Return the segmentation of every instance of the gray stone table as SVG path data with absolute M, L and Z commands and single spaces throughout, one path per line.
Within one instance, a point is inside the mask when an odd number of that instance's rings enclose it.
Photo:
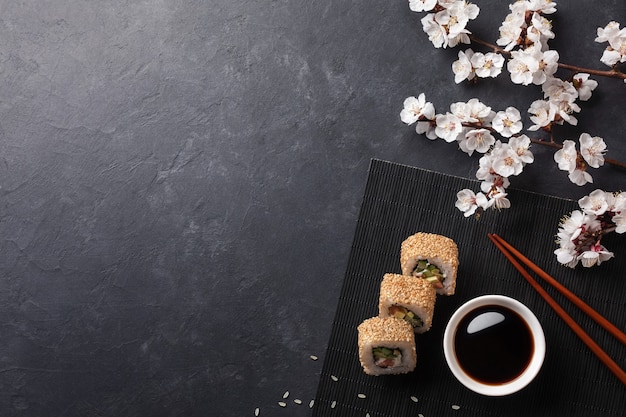
M 479 160 L 456 150 L 456 145 L 421 137 L 398 119 L 404 98 L 424 92 L 441 112 L 452 102 L 478 97 L 498 111 L 512 104 L 524 112 L 541 93 L 539 87 L 512 86 L 506 75 L 474 85 L 454 83 L 450 67 L 458 49 L 435 49 L 421 29 L 420 15 L 409 10 L 407 1 L 349 1 L 103 0 L 0 1 L 0 416 L 247 416 L 260 407 L 263 416 L 308 416 L 310 400 L 314 398 L 372 157 L 474 179 Z M 619 0 L 596 2 L 574 0 L 561 3 L 553 21 L 556 38 L 551 44 L 566 62 L 604 70 L 599 60 L 604 46 L 593 41 L 597 28 L 615 19 L 626 25 L 626 6 Z M 575 139 L 582 130 L 606 138 L 612 158 L 626 160 L 626 87 L 621 81 L 597 78 L 600 84 L 591 101 L 584 103 L 579 127 L 558 129 L 559 136 Z M 535 147 L 536 163 L 512 183 L 519 188 L 576 199 L 598 187 L 614 190 L 625 188 L 626 173 L 610 167 L 592 171 L 596 184 L 578 188 L 553 164 L 551 148 Z M 469 30 L 493 42 L 507 10 L 506 2 L 485 1 Z M 277 406 L 289 390 L 288 408 Z

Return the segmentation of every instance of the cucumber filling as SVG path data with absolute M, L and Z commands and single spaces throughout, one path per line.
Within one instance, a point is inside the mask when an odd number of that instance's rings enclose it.
M 408 309 L 403 306 L 397 305 L 393 305 L 389 307 L 389 313 L 390 315 L 404 320 L 408 322 L 414 329 L 423 326 L 423 322 L 420 317 L 419 317 L 412 311 Z
M 440 270 L 436 265 L 430 263 L 426 260 L 419 260 L 417 264 L 412 273 L 413 276 L 419 277 L 424 279 L 431 283 L 434 287 L 439 289 L 443 288 L 443 283 L 446 277 Z
M 401 365 L 402 359 L 402 354 L 400 350 L 396 348 L 380 347 L 374 347 L 372 350 L 375 365 L 381 368 L 392 368 Z

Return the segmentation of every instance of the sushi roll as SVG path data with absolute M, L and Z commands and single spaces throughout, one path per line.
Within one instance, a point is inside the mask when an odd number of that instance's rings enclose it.
M 450 295 L 455 293 L 458 264 L 458 248 L 455 242 L 451 239 L 444 236 L 433 234 L 420 232 L 408 237 L 401 245 L 400 262 L 403 275 L 407 275 L 416 276 L 427 280 L 435 287 L 437 294 Z
M 432 322 L 436 298 L 436 291 L 429 281 L 415 277 L 389 273 L 384 275 L 383 279 L 380 286 L 379 307 L 379 317 L 386 317 L 393 316 L 404 320 L 411 324 L 412 328 L 415 333 L 424 333 L 430 329 Z
M 359 360 L 366 374 L 371 375 L 405 374 L 414 370 L 416 365 L 416 352 L 414 332 L 410 324 L 404 320 L 394 317 L 373 317 L 362 322 L 358 327 Z

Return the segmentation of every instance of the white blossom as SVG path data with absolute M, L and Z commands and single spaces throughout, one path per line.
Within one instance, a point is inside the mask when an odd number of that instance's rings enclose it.
M 523 169 L 523 164 L 518 156 L 516 151 L 511 148 L 508 144 L 502 144 L 501 146 L 494 148 L 492 152 L 493 158 L 493 170 L 498 174 L 504 177 L 508 177 L 512 175 L 519 175 Z
M 479 9 L 477 5 L 463 1 L 456 1 L 446 8 L 444 15 L 444 19 L 447 19 L 447 29 L 450 37 L 454 37 L 461 34 L 471 33 L 466 28 L 469 21 L 476 18 L 479 13 Z
M 535 131 L 550 124 L 555 120 L 556 110 L 555 106 L 551 105 L 549 101 L 541 100 L 535 100 L 531 105 L 527 112 L 530 114 L 530 119 L 534 124 L 527 130 Z
M 556 2 L 548 0 L 529 0 L 525 3 L 527 3 L 527 9 L 533 11 L 540 12 L 544 14 L 551 14 L 556 12 Z
M 538 85 L 542 85 L 550 76 L 551 78 L 558 68 L 558 63 L 559 55 L 557 51 L 551 50 L 546 50 L 548 51 L 540 52 L 536 51 L 536 56 L 539 61 L 539 68 L 533 75 L 533 84 Z
M 486 153 L 490 148 L 493 143 L 495 143 L 495 138 L 491 134 L 489 130 L 485 129 L 472 129 L 466 133 L 464 139 L 459 142 L 459 145 L 462 150 L 470 155 L 472 155 L 474 151 L 481 153 Z
M 475 122 L 477 120 L 472 118 L 470 114 L 470 108 L 467 103 L 463 102 L 458 102 L 450 104 L 450 112 L 455 116 L 463 123 L 471 122 Z
M 504 137 L 510 137 L 515 134 L 520 132 L 523 127 L 521 120 L 521 115 L 519 111 L 514 107 L 508 107 L 505 111 L 501 111 L 497 112 L 492 122 L 492 127 L 500 134 Z
M 561 80 L 550 76 L 542 86 L 542 90 L 544 91 L 544 95 L 548 100 L 550 105 L 554 107 L 555 113 L 559 115 L 561 120 L 555 119 L 560 125 L 564 121 L 565 121 L 572 125 L 577 125 L 577 119 L 572 115 L 575 113 L 580 112 L 580 107 L 574 102 L 578 97 L 578 92 L 571 82 Z
M 597 168 L 604 165 L 604 154 L 606 150 L 606 145 L 603 139 L 599 137 L 592 137 L 587 133 L 582 133 L 579 138 L 581 150 L 581 154 L 588 165 L 594 168 Z
M 609 44 L 604 51 L 600 61 L 609 66 L 613 66 L 620 62 L 626 62 L 626 28 L 620 29 L 619 22 L 611 21 L 603 28 L 597 28 L 597 36 L 595 41 L 601 43 L 608 42 Z
M 621 234 L 625 232 L 626 232 L 626 213 L 622 211 L 622 213 L 615 215 L 612 219 L 612 220 L 616 225 L 616 227 L 615 232 Z
M 613 66 L 620 62 L 621 58 L 622 60 L 622 54 L 618 51 L 613 49 L 609 48 L 605 49 L 601 58 L 600 61 L 608 66 Z
M 590 99 L 592 95 L 592 91 L 597 87 L 598 83 L 594 80 L 589 78 L 590 75 L 586 73 L 576 73 L 573 78 L 573 86 L 577 89 L 578 93 L 578 98 L 582 101 L 586 101 Z
M 591 175 L 586 171 L 577 168 L 570 172 L 569 171 L 568 177 L 572 183 L 577 185 L 582 186 L 588 183 L 593 183 L 593 179 Z
M 406 98 L 403 104 L 404 107 L 400 114 L 401 120 L 409 126 L 421 118 L 432 120 L 435 115 L 435 110 L 433 104 L 426 101 L 424 92 L 422 93 L 416 98 L 412 96 Z
M 423 31 L 427 34 L 429 39 L 433 44 L 435 48 L 446 48 L 448 45 L 448 38 L 446 30 L 443 26 L 434 20 L 435 14 L 429 13 L 421 19 L 421 22 L 423 27 Z
M 611 21 L 603 28 L 597 28 L 597 36 L 594 41 L 600 43 L 608 42 L 612 41 L 619 36 L 620 28 L 620 24 L 615 21 Z
M 490 202 L 484 194 L 480 192 L 476 195 L 471 189 L 463 189 L 457 193 L 457 200 L 455 204 L 456 207 L 463 212 L 465 217 L 468 217 L 474 214 L 478 208 L 486 209 L 490 207 L 492 203 Z
M 543 47 L 547 45 L 547 40 L 552 39 L 556 36 L 552 31 L 552 26 L 551 22 L 539 13 L 535 12 L 532 16 L 531 21 L 531 25 L 527 29 L 527 38 L 533 42 Z
M 495 116 L 495 112 L 490 109 L 492 108 L 488 106 L 481 102 L 476 98 L 471 98 L 467 103 L 467 105 L 469 120 L 473 122 L 484 123 L 490 123 Z
M 477 179 L 481 180 L 481 190 L 486 193 L 492 193 L 494 189 L 505 190 L 510 184 L 509 179 L 496 173 L 493 166 L 496 159 L 491 151 L 490 153 L 483 155 L 479 160 L 479 168 L 476 173 Z M 496 141 L 494 148 L 496 148 L 502 145 L 500 141 Z
M 458 51 L 458 60 L 454 61 L 452 65 L 452 69 L 455 75 L 454 82 L 458 84 L 466 80 L 471 80 L 475 75 L 473 66 L 471 62 L 471 59 L 474 53 L 472 49 L 468 49 L 465 51 Z
M 522 33 L 523 27 L 525 24 L 525 10 L 514 10 L 515 3 L 510 6 L 512 12 L 508 14 L 499 29 L 500 35 L 496 42 L 498 46 L 503 46 L 506 51 L 510 51 L 517 45 Z
M 557 162 L 559 169 L 564 171 L 573 172 L 576 168 L 577 153 L 576 149 L 576 145 L 574 141 L 570 140 L 565 140 L 562 145 L 562 148 L 555 152 L 554 157 L 555 162 Z
M 580 254 L 578 258 L 581 262 L 584 267 L 591 267 L 595 265 L 599 265 L 603 262 L 613 257 L 614 255 L 613 253 L 608 251 L 605 247 L 598 243 L 591 246 L 589 250 L 587 250 Z
M 503 56 L 497 53 L 490 52 L 485 54 L 476 51 L 471 58 L 471 63 L 475 73 L 478 77 L 485 78 L 489 77 L 494 78 L 498 76 L 501 73 L 505 60 Z
M 600 189 L 596 189 L 595 191 L 584 197 L 578 200 L 578 204 L 584 213 L 599 216 L 603 214 L 608 210 L 609 206 L 607 199 L 607 193 Z
M 435 8 L 437 4 L 437 0 L 409 0 L 409 7 L 411 11 L 417 12 L 430 11 Z
M 427 138 L 432 140 L 437 139 L 437 135 L 435 131 L 435 127 L 432 122 L 426 121 L 418 121 L 416 125 L 416 132 L 419 134 L 424 134 Z
M 574 210 L 567 218 L 562 221 L 558 234 L 559 240 L 569 241 L 575 244 L 583 232 L 595 232 L 601 229 L 601 225 L 595 216 L 587 214 L 579 210 Z
M 485 181 L 492 181 L 495 177 L 495 172 L 492 167 L 493 163 L 493 158 L 491 154 L 487 154 L 482 156 L 479 160 L 479 167 L 476 173 L 477 179 Z M 495 142 L 498 143 L 499 141 Z
M 568 243 L 563 243 L 559 248 L 554 251 L 554 253 L 557 257 L 557 261 L 562 264 L 571 268 L 574 268 L 578 263 L 577 254 L 576 249 L 574 244 Z
M 451 142 L 455 141 L 460 133 L 462 132 L 463 128 L 461 120 L 453 114 L 448 112 L 444 115 L 436 115 L 436 126 L 435 131 L 437 136 L 443 139 L 447 142 Z
M 512 82 L 516 84 L 528 85 L 532 83 L 534 78 L 534 74 L 539 70 L 539 59 L 532 53 L 526 52 L 526 50 L 522 50 L 520 51 L 512 51 L 511 54 L 512 58 L 508 61 L 507 66 Z
M 511 148 L 516 152 L 519 158 L 522 162 L 526 164 L 534 162 L 534 155 L 529 150 L 531 142 L 530 138 L 524 134 L 519 136 L 515 136 L 510 139 L 508 143 Z
M 544 93 L 544 97 L 556 102 L 559 101 L 574 102 L 578 97 L 578 92 L 574 86 L 573 83 L 559 79 L 560 78 L 550 77 L 542 86 L 542 90 Z
M 626 192 L 620 192 L 618 193 L 607 193 L 606 199 L 608 203 L 608 210 L 618 214 L 626 210 Z
M 507 197 L 507 193 L 506 193 L 502 191 L 498 191 L 494 193 L 491 196 L 493 203 L 493 207 L 499 209 L 510 208 L 511 204 L 509 199 Z

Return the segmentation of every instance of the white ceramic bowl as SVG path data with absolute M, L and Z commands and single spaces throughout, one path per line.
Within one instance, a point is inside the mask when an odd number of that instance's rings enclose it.
M 448 365 L 453 374 L 461 383 L 474 392 L 489 396 L 502 396 L 511 394 L 520 390 L 529 384 L 539 372 L 543 363 L 546 349 L 545 338 L 541 325 L 530 309 L 520 302 L 512 298 L 500 295 L 484 295 L 468 301 L 464 304 L 453 314 L 446 327 L 443 342 L 444 354 Z M 470 377 L 460 366 L 455 350 L 455 336 L 460 323 L 469 313 L 480 307 L 494 305 L 505 307 L 517 313 L 526 323 L 532 335 L 534 348 L 529 363 L 520 375 L 509 381 L 497 384 L 487 384 Z

